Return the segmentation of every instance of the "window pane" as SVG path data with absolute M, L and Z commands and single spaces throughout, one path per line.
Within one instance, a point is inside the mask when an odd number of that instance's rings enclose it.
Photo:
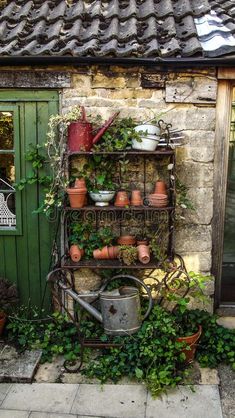
M 0 189 L 4 188 L 4 191 L 7 187 L 8 191 L 10 187 L 10 190 L 12 185 L 15 181 L 15 172 L 14 155 L 12 154 L 0 154 Z M 3 185 L 4 183 L 6 187 L 2 187 Z
M 13 150 L 14 148 L 14 140 L 13 119 L 13 114 L 10 112 L 2 112 L 4 111 L 0 112 L 0 150 Z

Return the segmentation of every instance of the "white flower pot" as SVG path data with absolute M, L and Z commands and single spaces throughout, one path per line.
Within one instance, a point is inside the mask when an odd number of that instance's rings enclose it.
M 134 128 L 135 131 L 137 132 L 141 132 L 152 135 L 160 135 L 160 131 L 159 127 L 156 126 L 151 124 L 142 124 L 144 125 L 139 125 Z
M 108 206 L 110 201 L 114 198 L 115 194 L 115 191 L 100 191 L 98 192 L 89 192 L 89 194 L 91 198 L 95 203 L 96 206 Z
M 155 151 L 159 142 L 159 137 L 158 137 L 155 135 L 147 135 L 141 137 L 141 142 L 138 141 L 134 139 L 132 141 L 132 148 L 135 149 L 145 151 Z

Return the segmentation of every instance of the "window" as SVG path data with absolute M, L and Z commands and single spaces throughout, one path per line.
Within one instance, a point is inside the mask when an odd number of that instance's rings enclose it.
M 21 230 L 20 197 L 14 187 L 14 183 L 19 180 L 20 174 L 19 125 L 18 106 L 10 106 L 8 107 L 0 106 L 0 234 L 19 234 Z

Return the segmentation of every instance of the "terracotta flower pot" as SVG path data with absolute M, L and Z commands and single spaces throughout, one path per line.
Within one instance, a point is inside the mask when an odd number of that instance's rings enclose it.
M 148 246 L 149 244 L 149 243 L 148 239 L 143 239 L 141 240 L 137 240 L 137 246 L 141 245 L 145 245 Z
M 165 182 L 163 181 L 157 181 L 155 184 L 155 189 L 154 191 L 155 195 L 156 193 L 158 194 L 162 194 L 166 195 L 167 193 L 167 187 Z
M 197 333 L 194 334 L 190 336 L 184 337 L 179 337 L 175 340 L 177 341 L 186 343 L 190 348 L 189 350 L 185 349 L 182 349 L 182 352 L 185 354 L 186 358 L 185 362 L 187 363 L 191 363 L 194 360 L 196 349 L 197 344 L 196 344 L 200 338 L 202 332 L 202 328 L 200 324 Z
M 85 179 L 83 178 L 77 178 L 75 181 L 74 187 L 78 189 L 86 189 L 87 191 Z
M 135 245 L 136 243 L 136 238 L 134 236 L 130 235 L 124 235 L 120 236 L 117 240 L 117 243 L 120 245 Z
M 130 203 L 130 202 L 127 192 L 123 191 L 118 191 L 116 197 L 114 204 L 114 206 L 124 207 L 129 205 Z
M 101 249 L 97 249 L 93 251 L 93 257 L 96 259 L 107 259 L 111 258 L 109 256 L 108 247 L 106 246 Z
M 138 254 L 138 258 L 141 263 L 145 264 L 149 263 L 150 259 L 150 251 L 149 246 L 145 245 L 139 245 L 137 248 Z
M 79 208 L 84 207 L 87 190 L 85 189 L 71 188 L 69 188 L 65 191 L 67 191 L 69 197 L 70 207 L 75 208 Z
M 2 335 L 6 321 L 6 317 L 7 318 L 5 313 L 4 312 L 0 312 L 0 336 Z
M 75 244 L 74 244 L 70 246 L 70 250 L 69 251 L 70 257 L 73 262 L 79 262 L 81 258 L 84 254 L 84 250 L 79 248 L 79 246 Z
M 117 246 L 110 246 L 112 247 L 108 247 L 108 251 L 109 257 L 110 259 L 114 259 L 118 257 L 119 251 L 119 247 Z
M 143 205 L 143 200 L 141 196 L 141 191 L 139 190 L 133 190 L 131 194 L 131 205 L 134 206 L 138 206 Z

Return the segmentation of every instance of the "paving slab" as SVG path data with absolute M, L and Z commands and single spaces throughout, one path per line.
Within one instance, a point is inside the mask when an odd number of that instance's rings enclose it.
M 89 416 L 116 418 L 141 418 L 145 417 L 147 394 L 146 389 L 144 385 L 103 385 L 105 386 L 97 385 L 89 385 L 85 384 L 79 386 L 79 389 L 73 404 L 71 412 L 75 414 Z
M 61 370 L 64 362 L 64 359 L 61 355 L 53 360 L 53 362 L 46 362 L 40 365 L 39 366 L 36 373 L 34 377 L 34 381 L 38 383 L 46 382 L 49 383 L 58 383 L 58 380 L 61 374 Z M 62 382 L 65 383 L 71 383 L 69 382 Z M 78 383 L 80 382 L 75 382 Z
M 9 390 L 12 385 L 13 384 L 3 383 L 1 384 L 0 382 L 0 406 L 1 404 Z
M 34 411 L 47 412 L 69 413 L 70 412 L 79 386 L 70 384 L 38 383 L 30 384 L 13 384 L 11 389 L 6 396 L 1 406 L 2 409 L 14 409 Z
M 77 415 L 69 414 L 54 413 L 40 412 L 31 412 L 29 418 L 77 418 Z M 91 417 L 86 417 L 89 418 Z M 1 418 L 1 414 L 0 417 Z
M 160 398 L 154 399 L 148 393 L 146 414 L 146 418 L 155 418 L 159 417 L 159 411 L 161 418 L 214 418 L 223 418 L 220 401 L 220 397 L 218 387 L 215 385 L 195 385 L 194 387 L 195 393 L 188 386 L 179 386 L 178 388 L 163 395 Z
M 28 350 L 21 354 L 15 352 L 10 355 L 6 349 L 3 349 L 1 354 L 0 363 L 0 382 L 27 382 L 31 383 L 32 380 L 40 360 L 41 356 L 41 350 L 29 351 Z
M 29 411 L 11 410 L 0 410 L 0 418 L 29 418 L 30 411 L 29 413 Z
M 235 416 L 235 371 L 233 371 L 231 367 L 227 365 L 220 365 L 218 369 L 220 378 L 220 386 L 221 400 L 223 415 L 224 418 L 234 418 Z
M 226 328 L 231 329 L 235 329 L 235 317 L 229 316 L 224 316 L 217 319 L 217 324 L 221 325 Z

